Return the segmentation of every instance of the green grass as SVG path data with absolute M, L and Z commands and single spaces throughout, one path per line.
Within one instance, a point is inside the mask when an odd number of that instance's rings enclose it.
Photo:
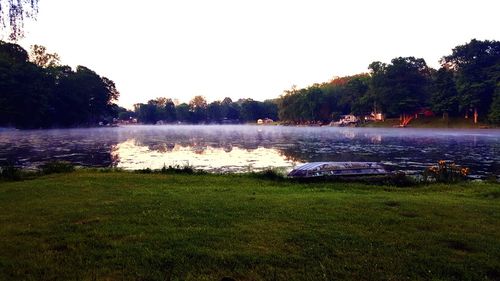
M 466 119 L 462 117 L 451 117 L 447 119 L 444 119 L 440 117 L 420 117 L 411 121 L 408 127 L 413 128 L 438 128 L 469 129 L 490 128 L 494 128 L 495 126 L 482 123 L 474 124 L 472 118 Z M 391 118 L 386 120 L 383 122 L 371 122 L 362 125 L 365 127 L 390 127 L 399 126 L 399 118 Z
M 500 280 L 500 185 L 493 183 L 471 183 L 403 188 L 364 185 L 355 183 L 295 183 L 284 180 L 259 178 L 251 175 L 145 174 L 122 172 L 104 172 L 84 170 L 66 174 L 56 174 L 19 182 L 0 182 L 0 280 L 219 280 L 226 275 L 238 280 Z

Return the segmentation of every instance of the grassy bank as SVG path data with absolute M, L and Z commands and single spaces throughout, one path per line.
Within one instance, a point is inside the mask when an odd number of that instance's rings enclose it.
M 490 124 L 481 123 L 475 124 L 474 123 L 472 118 L 467 119 L 460 117 L 451 117 L 447 119 L 444 119 L 440 117 L 421 117 L 411 121 L 408 127 L 413 128 L 441 128 L 464 129 L 496 128 L 495 126 Z M 393 127 L 399 125 L 399 118 L 392 118 L 386 120 L 382 122 L 374 122 L 363 124 L 363 127 Z
M 280 180 L 268 180 L 249 175 L 170 175 L 117 172 L 79 171 L 71 173 L 45 176 L 28 181 L 0 183 L 0 280 L 218 280 L 227 275 L 239 280 L 499 280 L 500 273 L 500 185 L 492 183 L 475 183 L 407 188 L 370 186 L 354 183 L 296 183 Z

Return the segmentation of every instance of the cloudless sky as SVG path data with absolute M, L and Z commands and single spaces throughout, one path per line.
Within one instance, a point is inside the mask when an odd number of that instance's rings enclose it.
M 374 61 L 390 62 L 393 57 L 412 56 L 424 58 L 429 65 L 437 68 L 441 57 L 451 53 L 452 48 L 476 38 L 483 40 L 500 40 L 500 0 L 453 1 L 447 0 L 394 1 L 390 0 L 323 0 L 284 1 L 270 0 L 139 0 L 40 0 L 38 21 L 27 25 L 28 35 L 20 43 L 26 48 L 33 44 L 39 44 L 60 55 L 63 63 L 71 66 L 84 65 L 113 80 L 121 94 L 118 104 L 131 108 L 133 104 L 162 96 L 186 102 L 196 95 L 202 95 L 211 101 L 229 96 L 234 100 L 241 98 L 263 100 L 277 97 L 293 85 L 304 87 L 317 82 L 325 82 L 336 76 L 351 75 L 367 71 L 367 66 Z

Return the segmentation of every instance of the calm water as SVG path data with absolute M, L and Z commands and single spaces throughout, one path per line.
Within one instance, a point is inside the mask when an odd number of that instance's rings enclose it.
M 470 167 L 475 175 L 485 176 L 489 174 L 500 175 L 500 130 L 439 130 L 387 128 L 379 129 L 357 128 L 336 128 L 324 127 L 318 128 L 255 126 L 130 126 L 115 128 L 21 131 L 9 130 L 0 131 L 0 164 L 10 163 L 21 167 L 34 167 L 50 160 L 67 160 L 79 165 L 104 167 L 111 166 L 128 169 L 153 168 L 160 168 L 164 165 L 181 166 L 190 165 L 196 168 L 214 171 L 241 171 L 258 170 L 270 167 L 289 169 L 303 162 L 318 161 L 380 161 L 392 169 L 408 171 L 420 171 L 442 159 L 455 161 L 459 165 Z

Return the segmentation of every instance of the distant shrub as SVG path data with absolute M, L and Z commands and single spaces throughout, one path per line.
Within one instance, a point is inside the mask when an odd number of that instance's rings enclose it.
M 159 169 L 154 170 L 150 168 L 135 170 L 136 173 L 147 174 L 153 174 L 157 173 L 164 174 L 206 174 L 206 172 L 205 171 L 197 170 L 190 166 L 168 166 L 168 167 L 164 165 L 161 169 L 157 170 Z
M 46 175 L 50 174 L 61 173 L 67 173 L 72 172 L 76 169 L 72 163 L 65 161 L 52 161 L 46 163 L 39 166 L 41 173 Z
M 160 173 L 171 174 L 180 174 L 178 173 L 185 174 L 193 174 L 201 172 L 196 170 L 193 167 L 189 166 L 168 166 L 168 168 L 165 164 L 160 171 Z
M 396 173 L 391 173 L 386 179 L 386 184 L 389 185 L 393 185 L 399 187 L 409 187 L 417 185 L 418 182 L 413 178 L 407 175 L 403 172 L 394 172 Z
M 136 172 L 142 174 L 149 174 L 153 173 L 153 169 L 152 171 L 150 168 L 147 168 L 143 169 L 139 169 L 134 172 Z
M 0 178 L 3 180 L 12 181 L 16 181 L 21 180 L 22 176 L 22 173 L 20 169 L 12 165 L 8 165 L 6 166 L 0 167 Z
M 279 171 L 272 169 L 268 169 L 258 172 L 254 172 L 250 174 L 255 177 L 260 179 L 273 180 L 283 180 L 284 178 L 284 177 Z
M 451 161 L 440 160 L 437 166 L 432 166 L 426 169 L 423 174 L 423 178 L 424 182 L 432 182 L 449 183 L 463 181 L 467 179 L 467 176 L 470 172 L 469 168 L 461 167 L 457 165 Z

